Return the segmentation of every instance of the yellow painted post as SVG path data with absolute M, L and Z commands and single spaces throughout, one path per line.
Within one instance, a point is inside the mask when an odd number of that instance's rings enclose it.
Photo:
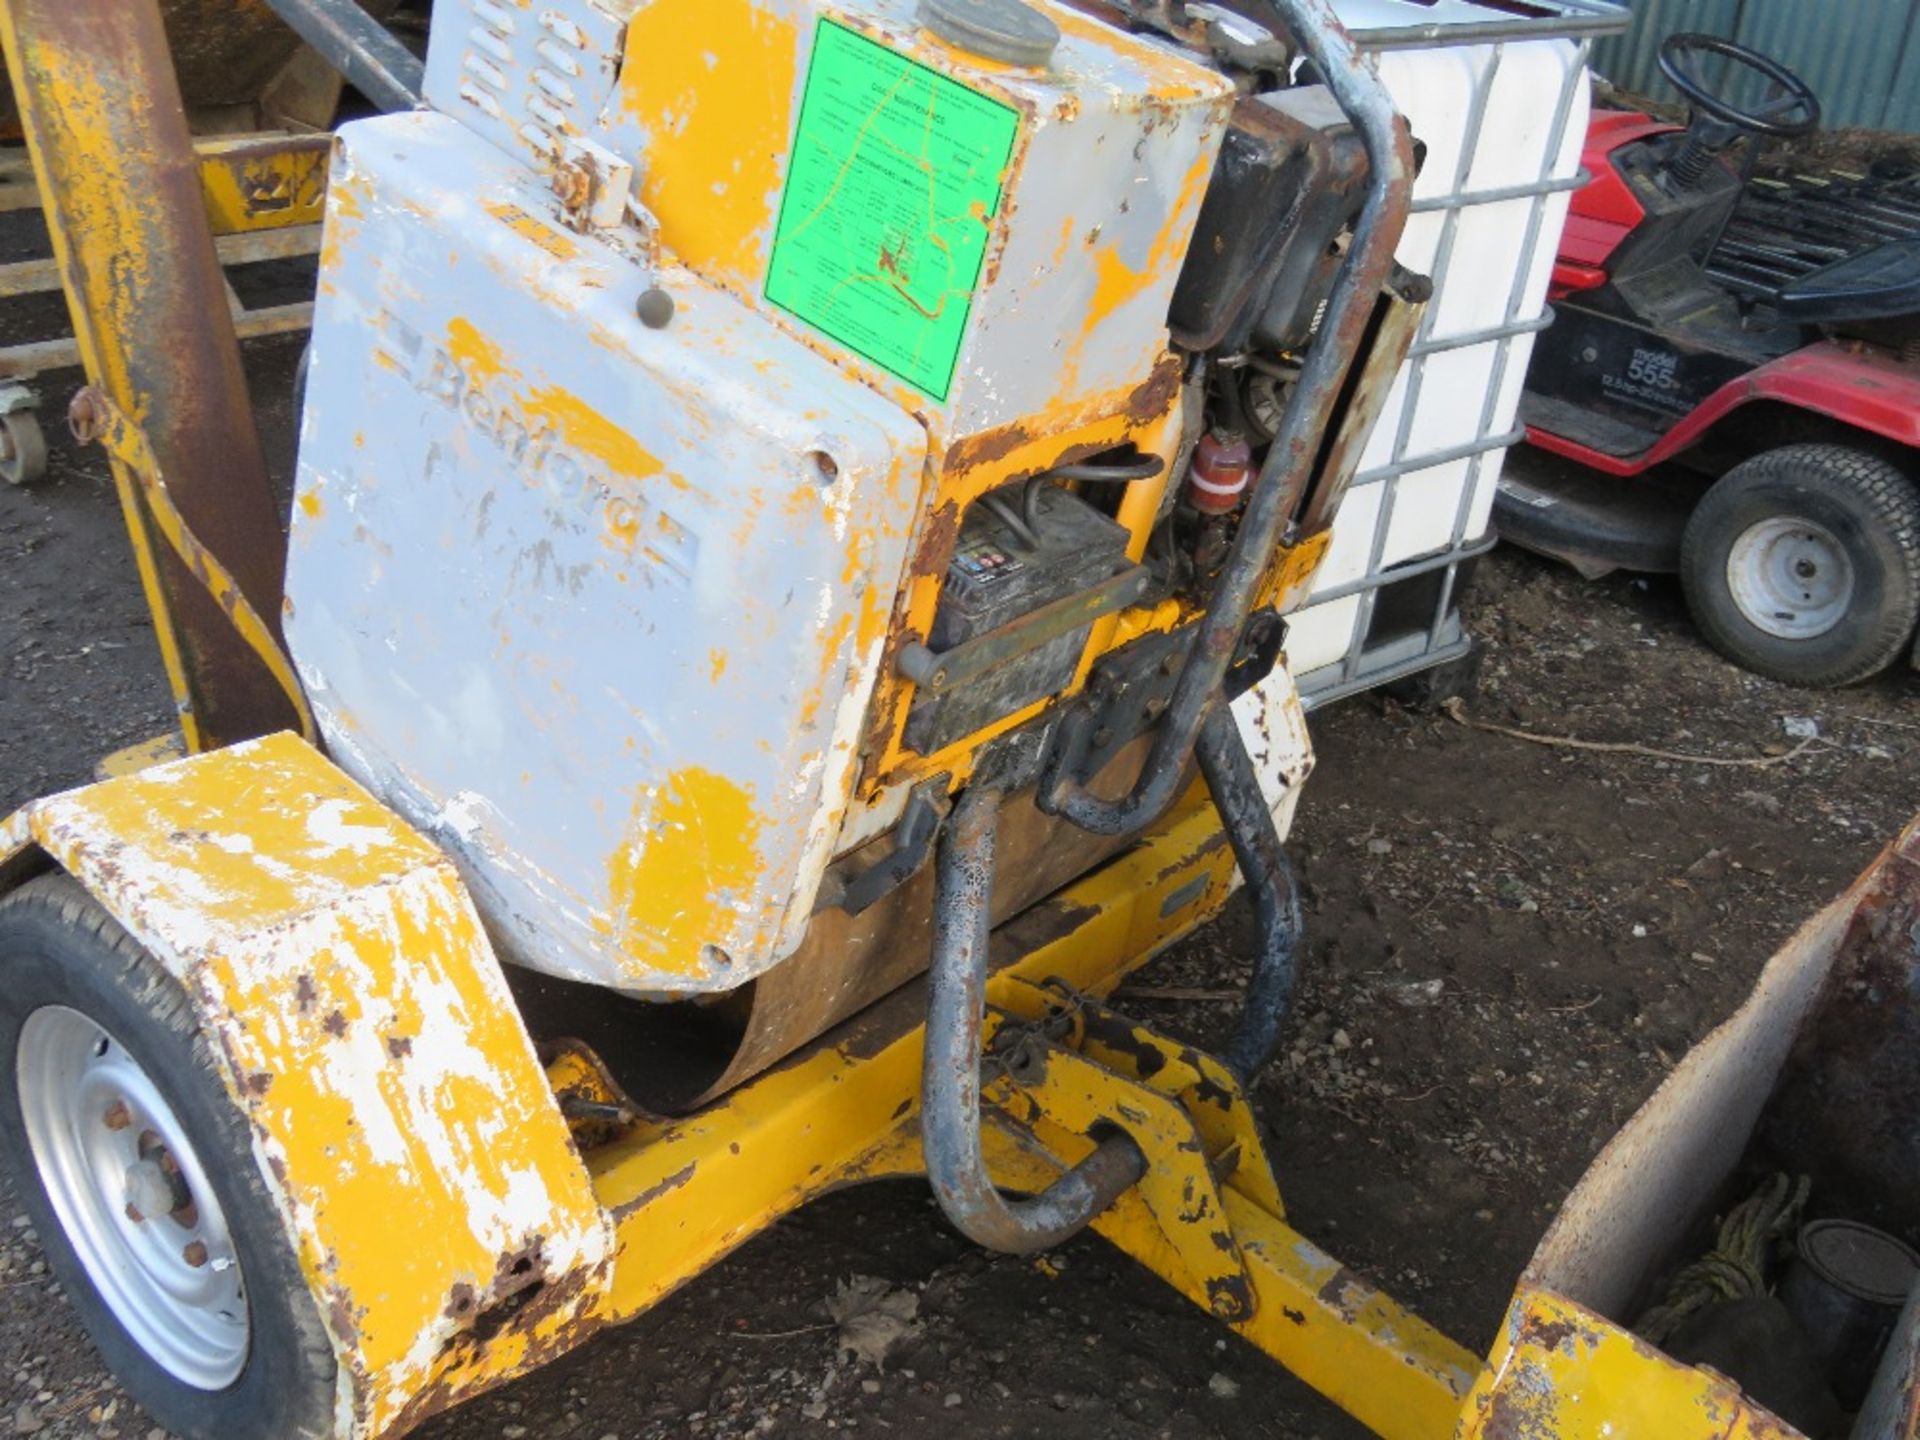
M 285 542 L 266 476 L 194 151 L 155 0 L 0 0 L 0 35 L 79 349 L 91 382 L 143 431 L 170 480 L 170 494 L 187 526 L 220 561 L 278 638 Z M 188 746 L 197 751 L 292 725 L 295 714 L 274 678 L 178 556 L 155 541 L 151 514 L 122 462 L 113 463 L 115 479 Z

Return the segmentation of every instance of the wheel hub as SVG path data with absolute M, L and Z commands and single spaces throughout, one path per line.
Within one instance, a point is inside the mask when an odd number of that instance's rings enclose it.
M 34 1010 L 22 1027 L 16 1065 L 23 1117 L 40 1179 L 69 1243 L 96 1288 L 128 1335 L 158 1364 L 184 1384 L 205 1390 L 221 1390 L 241 1374 L 250 1348 L 250 1324 L 241 1268 L 224 1214 L 180 1120 L 146 1070 L 105 1030 L 78 1010 L 56 1005 Z
M 1788 640 L 1812 640 L 1829 632 L 1842 621 L 1852 602 L 1855 584 L 1853 566 L 1840 540 L 1821 524 L 1799 517 L 1777 516 L 1754 524 L 1738 536 L 1729 552 L 1726 567 L 1729 592 L 1742 617 L 1765 634 Z

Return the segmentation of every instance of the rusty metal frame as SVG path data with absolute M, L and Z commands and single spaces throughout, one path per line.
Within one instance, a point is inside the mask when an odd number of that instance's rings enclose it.
M 1173 800 L 1207 714 L 1221 702 L 1221 685 L 1280 543 L 1311 478 L 1313 467 L 1392 270 L 1409 209 L 1414 167 L 1411 137 L 1370 61 L 1360 52 L 1325 0 L 1273 0 L 1276 8 L 1362 139 L 1369 163 L 1367 194 L 1327 305 L 1327 312 L 1287 401 L 1285 416 L 1250 489 L 1249 500 L 1139 780 L 1126 796 L 1112 800 L 1093 794 L 1075 772 L 1092 724 L 1089 710 L 1075 708 L 1063 721 L 1041 780 L 1041 808 L 1098 834 L 1126 834 L 1144 827 Z
M 157 6 L 150 0 L 2 0 L 0 35 L 58 268 L 67 294 L 78 354 L 93 385 L 144 430 L 184 523 L 219 560 L 277 642 L 286 546 L 251 408 L 201 176 Z M 187 745 L 196 751 L 290 726 L 297 718 L 277 680 L 176 552 L 156 542 L 154 518 L 136 478 L 116 459 L 114 477 Z

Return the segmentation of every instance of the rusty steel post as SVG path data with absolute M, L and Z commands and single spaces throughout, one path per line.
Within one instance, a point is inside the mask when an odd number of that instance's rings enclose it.
M 997 818 L 1002 796 L 978 782 L 964 793 L 938 842 L 933 936 L 921 1093 L 921 1129 L 927 1176 L 939 1205 L 958 1229 L 984 1248 L 1024 1255 L 1052 1247 L 1075 1235 L 1143 1176 L 1147 1161 L 1138 1144 L 1124 1132 L 1104 1137 L 1092 1152 L 1037 1195 L 1009 1201 L 994 1187 L 982 1149 L 981 1079 L 982 1045 Z
M 180 516 L 206 549 L 217 556 L 278 641 L 286 540 L 271 493 L 179 90 L 156 0 L 0 0 L 0 36 L 82 359 L 91 382 L 144 431 Z M 160 542 L 138 485 L 116 459 L 114 476 L 188 747 L 198 751 L 294 725 L 295 713 L 270 672 L 174 551 Z

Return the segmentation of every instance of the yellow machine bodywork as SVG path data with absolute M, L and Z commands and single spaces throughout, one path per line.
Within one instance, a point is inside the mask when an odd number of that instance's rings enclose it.
M 298 738 L 285 735 L 159 766 L 33 804 L 4 822 L 0 883 L 55 863 L 75 876 L 186 985 L 236 1102 L 247 1114 L 339 1360 L 341 1440 L 388 1436 L 572 1348 L 603 1325 L 632 1318 L 806 1201 L 848 1183 L 922 1173 L 914 1097 L 922 1059 L 915 996 L 897 995 L 778 1069 L 684 1119 L 631 1114 L 613 1129 L 563 1118 L 566 1097 L 618 1098 L 591 1057 L 563 1049 L 542 1070 L 458 879 L 445 858 Z M 1234 887 L 1233 863 L 1210 805 L 1194 793 L 1135 848 L 1031 911 L 1010 931 L 988 992 L 990 1044 L 1010 1059 L 989 1095 L 988 1156 L 996 1183 L 1038 1191 L 1089 1150 L 1088 1130 L 1119 1122 L 1158 1160 L 1149 1177 L 1093 1222 L 1099 1233 L 1381 1435 L 1397 1440 L 1607 1440 L 1792 1440 L 1796 1433 L 1713 1372 L 1680 1364 L 1541 1280 L 1523 1281 L 1487 1362 L 1435 1330 L 1291 1227 L 1245 1094 L 1215 1059 L 1117 1016 L 1098 1001 L 1159 949 L 1214 915 Z M 1863 882 L 1787 946 L 1775 968 L 1823 964 L 1869 888 L 1900 852 L 1894 846 Z M 1671 1084 L 1713 1072 L 1712 1039 Z M 1627 1130 L 1666 1126 L 1659 1096 Z M 1888 1440 L 1920 1434 L 1911 1414 Z
M 301 740 L 283 733 L 32 804 L 6 823 L 9 862 L 29 848 L 74 876 L 176 977 L 193 1001 L 235 1103 L 243 1110 L 336 1352 L 340 1435 L 392 1434 L 481 1381 L 515 1373 L 571 1343 L 608 1312 L 611 1232 L 464 888 L 448 860 Z
M 910 994 L 888 1001 L 786 1065 L 683 1120 L 641 1117 L 576 1149 L 556 1096 L 602 1085 L 596 1068 L 563 1051 L 544 1074 L 457 875 L 440 854 L 296 736 L 282 735 L 158 766 L 34 803 L 5 822 L 0 878 L 14 881 L 51 862 L 76 877 L 185 984 L 236 1102 L 247 1114 L 340 1364 L 339 1436 L 384 1437 L 571 1348 L 603 1324 L 633 1317 L 807 1200 L 851 1182 L 919 1173 L 920 1018 Z M 994 1176 L 1010 1188 L 1040 1188 L 1088 1149 L 1087 1127 L 1115 1115 L 1167 1165 L 1095 1223 L 1098 1231 L 1388 1437 L 1445 1435 L 1479 1367 L 1473 1357 L 1290 1229 L 1245 1096 L 1216 1060 L 1117 1018 L 1094 1001 L 1169 942 L 1215 915 L 1234 886 L 1233 862 L 1205 796 L 1193 795 L 1137 847 L 1024 916 L 987 993 L 996 1029 L 1037 1023 L 1052 1036 L 1019 1086 L 1001 1085 L 1005 1122 L 989 1131 Z
M 222 530 L 205 494 L 173 493 L 226 461 L 219 434 L 151 433 L 176 402 L 147 351 L 151 291 L 206 298 L 213 252 L 143 225 L 130 196 L 163 159 L 173 198 L 220 226 L 300 224 L 316 202 L 313 154 L 190 153 L 184 134 L 127 133 L 110 66 L 89 68 L 47 37 L 60 27 L 55 0 L 0 0 L 0 27 L 13 75 L 41 104 L 22 107 L 96 396 L 84 428 L 107 441 L 190 748 L 201 752 L 28 805 L 0 827 L 0 887 L 54 866 L 72 875 L 183 987 L 254 1147 L 338 1364 L 338 1440 L 380 1440 L 555 1356 L 607 1325 L 633 1317 L 807 1200 L 841 1184 L 926 1171 L 920 1125 L 925 999 L 913 986 L 809 1020 L 841 1022 L 770 1070 L 677 1119 L 644 1111 L 584 1049 L 537 1050 L 468 886 L 448 855 L 286 726 L 305 713 L 279 676 L 277 567 L 242 546 L 214 546 L 233 573 L 197 562 L 194 538 Z M 1092 1135 L 1124 1130 L 1148 1163 L 1091 1227 L 1373 1429 L 1396 1440 L 1598 1440 L 1605 1435 L 1737 1440 L 1790 1434 L 1712 1374 L 1674 1364 L 1598 1313 L 1529 1280 L 1486 1365 L 1294 1231 L 1242 1086 L 1218 1061 L 1117 1016 L 1101 1003 L 1128 973 L 1220 910 L 1235 885 L 1236 859 L 1205 787 L 1193 784 L 1168 812 L 993 931 L 984 1038 L 995 1058 L 981 1138 L 993 1182 L 1009 1191 L 1042 1192 L 1096 1148 Z M 620 113 L 656 146 L 635 199 L 659 219 L 658 241 L 734 292 L 756 291 L 778 179 L 755 158 L 787 143 L 794 31 L 746 0 L 658 0 L 627 30 Z M 1181 378 L 1164 347 L 1121 389 L 1084 384 L 1129 296 L 1170 287 L 1214 154 L 1204 147 L 1143 266 L 1094 231 L 1059 233 L 1057 265 L 1088 280 L 1087 316 L 1042 403 L 1008 423 L 955 433 L 911 392 L 871 371 L 861 381 L 913 411 L 937 442 L 888 646 L 928 632 L 961 509 L 998 483 L 1128 444 L 1172 464 L 1183 445 Z M 925 755 L 900 744 L 912 686 L 889 664 L 875 686 L 858 797 L 939 775 L 960 787 L 988 742 L 1032 716 L 1029 708 Z M 1407 310 L 1387 304 L 1372 333 L 1377 369 L 1357 374 L 1332 453 L 1356 452 L 1409 338 Z M 1123 645 L 1193 622 L 1193 600 L 1170 598 L 1097 621 L 1064 696 Z M 1259 592 L 1282 608 L 1304 590 L 1328 543 L 1324 528 L 1274 548 Z M 1191 65 L 1125 36 L 1109 43 L 1162 81 L 1145 106 L 1192 102 Z M 183 606 L 223 633 L 242 607 L 255 618 L 238 659 L 224 669 L 196 649 Z M 1137 562 L 1162 508 L 1164 483 L 1131 486 L 1115 517 Z M 158 20 L 147 14 L 118 63 L 154 65 Z M 246 714 L 239 745 L 202 716 Z M 1051 6 L 1069 32 L 1097 21 Z M 222 383 L 244 396 L 236 356 Z

